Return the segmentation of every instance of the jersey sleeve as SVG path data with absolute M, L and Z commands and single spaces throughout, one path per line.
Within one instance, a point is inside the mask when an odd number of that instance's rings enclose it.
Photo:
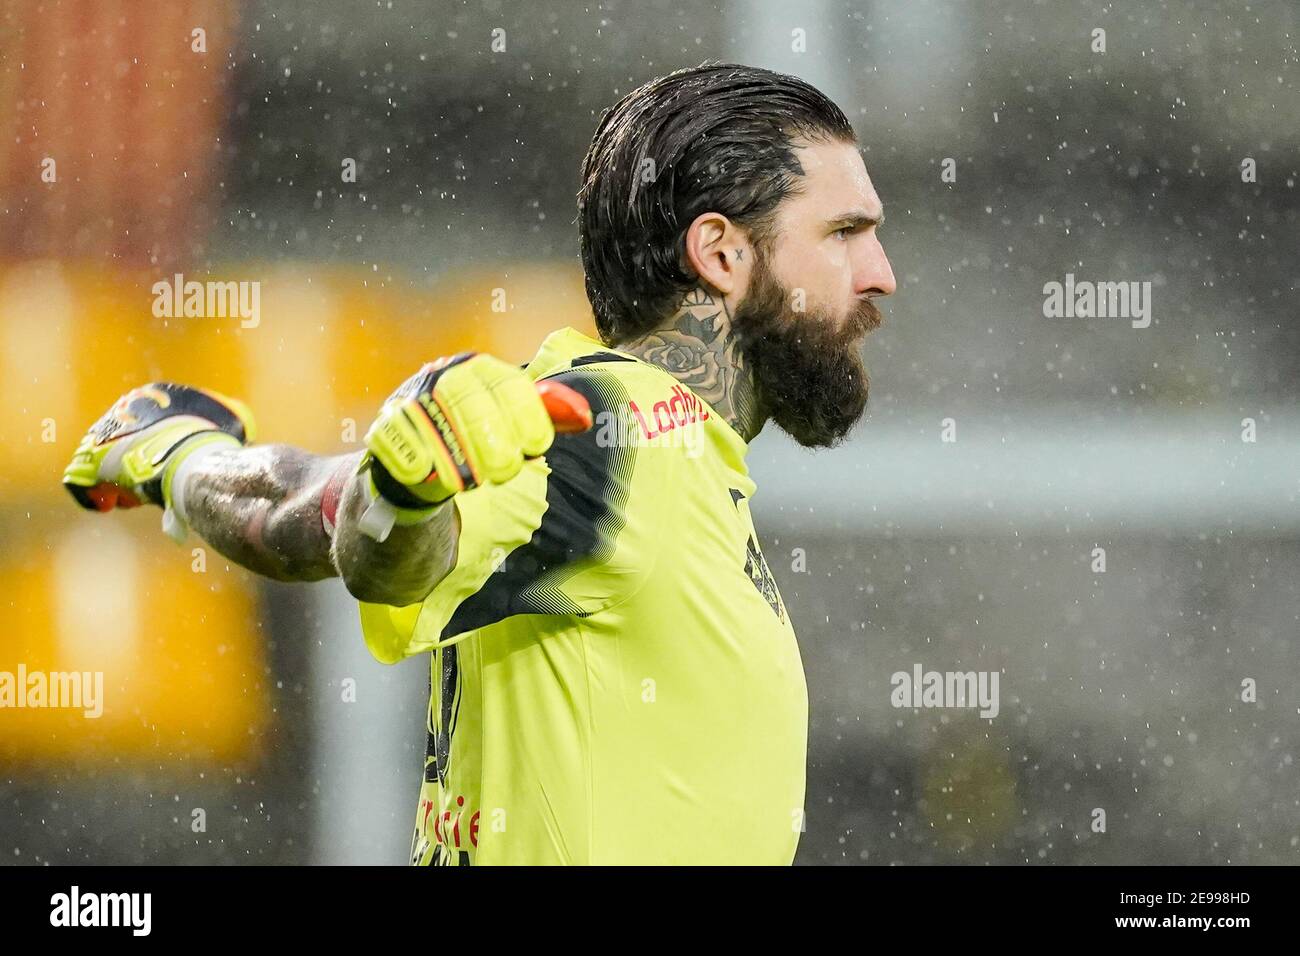
M 453 499 L 461 524 L 455 566 L 422 603 L 401 608 L 361 602 L 361 621 L 367 646 L 376 659 L 387 664 L 448 644 L 518 614 L 589 616 L 633 595 L 646 576 L 647 565 L 626 533 L 628 497 L 637 449 L 616 430 L 594 427 L 583 433 L 557 435 L 545 457 L 526 461 L 519 474 L 509 481 L 460 493 Z M 596 425 L 615 416 L 626 403 L 624 389 L 615 376 L 592 365 L 552 376 L 583 394 L 591 405 Z

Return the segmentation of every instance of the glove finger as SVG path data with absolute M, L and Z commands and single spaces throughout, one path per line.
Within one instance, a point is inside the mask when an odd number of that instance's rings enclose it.
M 539 457 L 548 450 L 554 438 L 555 430 L 551 419 L 533 381 L 526 374 L 518 373 L 506 378 L 498 384 L 495 390 L 495 397 L 499 408 L 512 424 L 518 445 L 523 455 L 529 457 Z
M 475 362 L 475 371 L 484 386 L 492 395 L 498 414 L 507 425 L 500 430 L 525 457 L 537 457 L 545 452 L 554 438 L 554 425 L 532 379 L 518 367 L 491 356 L 483 355 Z
M 425 481 L 440 465 L 445 467 L 449 462 L 439 460 L 438 451 L 445 452 L 434 428 L 414 398 L 403 398 L 387 403 L 364 437 L 366 446 L 395 480 L 404 485 L 412 485 Z
M 444 374 L 438 385 L 437 394 L 447 405 L 449 416 L 456 424 L 458 433 L 468 446 L 477 481 L 504 482 L 513 477 L 522 465 L 522 455 L 510 419 L 498 405 L 492 387 L 499 380 L 500 371 L 492 367 L 494 363 L 505 364 L 486 356 L 478 356 L 473 360 Z
M 83 507 L 94 508 L 88 499 L 72 489 L 79 489 L 83 492 L 99 483 L 99 462 L 95 455 L 94 437 L 95 433 L 95 426 L 91 427 L 78 446 L 71 460 L 64 470 L 62 480 L 64 484 Z
M 472 473 L 465 462 L 465 456 L 445 415 L 432 397 L 427 395 L 410 401 L 406 409 L 407 415 L 418 428 L 432 455 L 432 469 L 418 486 L 413 483 L 417 494 L 430 500 L 442 500 L 473 485 Z
M 510 419 L 500 414 L 496 414 L 485 420 L 475 428 L 473 441 L 476 449 L 481 456 L 480 476 L 482 480 L 499 484 L 508 481 L 518 473 L 523 464 L 523 456 Z
M 474 380 L 459 373 L 444 384 L 443 378 L 452 373 L 445 372 L 438 380 L 431 394 L 421 394 L 417 404 L 412 406 L 412 414 L 422 414 L 429 439 L 437 451 L 435 471 L 438 479 L 447 489 L 449 494 L 476 486 L 479 482 L 478 466 L 472 450 L 466 443 L 460 415 L 452 401 L 462 391 L 472 387 Z

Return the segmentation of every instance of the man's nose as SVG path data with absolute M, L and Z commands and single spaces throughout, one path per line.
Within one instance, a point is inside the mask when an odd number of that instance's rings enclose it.
M 867 237 L 870 241 L 864 244 L 864 249 L 855 274 L 855 291 L 857 295 L 885 296 L 893 294 L 896 290 L 896 283 L 892 268 L 879 239 L 872 235 Z

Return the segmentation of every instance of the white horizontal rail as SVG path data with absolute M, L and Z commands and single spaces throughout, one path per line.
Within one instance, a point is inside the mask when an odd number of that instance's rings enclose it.
M 1070 533 L 1087 530 L 1268 535 L 1300 532 L 1300 414 L 1288 408 L 1285 413 L 1216 411 L 1185 413 L 1147 411 L 1127 416 L 1051 408 L 1011 413 L 904 412 L 863 422 L 840 449 L 808 452 L 781 435 L 765 434 L 753 444 L 748 462 L 759 488 L 753 506 L 760 524 L 769 528 L 921 536 L 960 533 Z M 1243 442 L 1243 417 L 1255 420 L 1255 442 Z M 956 441 L 942 442 L 943 419 L 954 419 Z

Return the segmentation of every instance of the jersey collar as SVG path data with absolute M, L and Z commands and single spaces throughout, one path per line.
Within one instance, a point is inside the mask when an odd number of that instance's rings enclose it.
M 707 407 L 712 421 L 716 422 L 728 445 L 732 445 L 737 455 L 743 459 L 748 449 L 748 443 L 712 405 L 662 367 L 645 361 L 637 355 L 611 347 L 571 327 L 564 327 L 549 334 L 543 342 L 536 356 L 528 365 L 528 373 L 535 379 L 561 372 L 568 368 L 574 359 L 595 352 L 609 352 L 634 361 L 657 372 L 674 384 L 686 389 L 698 400 Z

